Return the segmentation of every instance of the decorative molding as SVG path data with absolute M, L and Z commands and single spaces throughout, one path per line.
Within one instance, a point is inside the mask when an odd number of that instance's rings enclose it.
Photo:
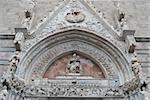
M 25 92 L 26 97 L 123 97 L 123 93 L 120 89 L 116 88 L 107 88 L 96 86 L 92 86 L 94 87 L 90 86 L 90 87 L 86 85 L 60 85 L 56 84 L 58 85 L 51 85 L 44 87 L 36 86 L 32 86 L 26 87 Z
M 150 37 L 135 37 L 136 42 L 148 42 L 149 44 L 150 40 Z
M 112 81 L 115 81 L 113 80 L 79 80 L 74 80 L 76 79 L 70 80 L 57 80 L 59 79 L 53 80 L 42 80 L 38 79 L 40 80 L 36 80 L 30 84 L 32 84 L 33 85 L 28 85 L 24 88 L 24 92 L 27 98 L 28 97 L 123 97 L 123 91 L 117 87 L 112 85 Z
M 116 48 L 120 49 L 121 52 L 125 53 L 125 48 L 124 50 L 125 46 L 125 43 L 121 41 L 119 41 L 111 36 L 106 34 L 108 33 L 107 32 L 103 32 L 99 34 L 99 32 L 96 32 L 87 28 L 83 26 L 74 25 L 74 26 L 63 27 L 62 29 L 58 29 L 54 31 L 50 31 L 49 33 L 49 31 L 45 32 L 41 35 L 39 36 L 35 36 L 35 37 L 31 39 L 27 39 L 24 43 L 23 51 L 28 51 L 33 46 L 44 39 L 54 35 L 60 33 L 64 32 L 69 31 L 75 30 L 75 32 L 77 31 L 81 31 L 81 32 L 83 31 L 92 33 L 93 35 L 97 35 L 97 36 L 105 39 L 110 42 L 115 46 L 116 46 Z M 91 27 L 93 26 L 88 26 L 93 29 L 95 29 Z M 99 28 L 101 27 L 99 27 L 98 30 L 100 30 Z M 105 30 L 106 29 L 102 30 L 105 31 Z
M 15 34 L 4 33 L 0 33 L 0 40 L 13 40 L 15 38 Z

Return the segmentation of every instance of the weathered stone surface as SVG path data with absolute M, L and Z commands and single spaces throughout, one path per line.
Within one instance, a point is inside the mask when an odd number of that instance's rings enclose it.
M 14 47 L 14 45 L 13 40 L 0 40 L 0 48 L 3 48 L 8 47 L 6 48 L 10 47 Z
M 126 100 L 149 100 L 150 68 L 150 23 L 149 25 L 150 18 L 150 1 L 148 0 L 80 0 L 8 0 L 0 1 L 0 77 L 0 99 L 18 100 L 22 99 L 33 100 L 50 100 L 55 98 L 57 100 L 61 97 L 74 100 L 74 97 L 79 97 L 75 99 L 88 99 L 93 100 L 97 99 L 110 100 L 122 100 L 126 98 Z M 129 35 L 125 38 L 121 39 L 122 31 L 125 32 L 126 30 L 135 31 L 135 35 Z M 14 29 L 27 29 L 25 33 L 25 38 L 22 38 L 23 35 L 15 35 Z M 80 56 L 80 59 L 70 59 L 73 52 Z M 20 51 L 18 56 L 18 50 Z
M 0 58 L 1 56 L 0 60 L 9 60 L 13 54 L 13 52 L 0 52 Z

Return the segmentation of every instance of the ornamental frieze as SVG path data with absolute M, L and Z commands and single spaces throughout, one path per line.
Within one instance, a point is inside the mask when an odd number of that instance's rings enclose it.
M 89 87 L 73 86 L 55 86 L 55 85 L 51 87 L 39 87 L 37 86 L 33 87 L 35 86 L 28 87 L 25 91 L 26 98 L 27 97 L 111 97 L 115 96 L 114 97 L 118 96 L 119 97 L 123 97 L 123 94 L 120 89 L 111 88 L 107 88 L 93 87 Z
M 81 80 L 49 80 L 41 81 L 43 80 L 38 80 L 34 82 L 33 81 L 32 85 L 29 85 L 24 88 L 25 93 L 26 97 L 111 97 L 115 96 L 122 97 L 123 95 L 123 91 L 117 87 L 110 87 L 106 86 L 107 82 L 102 80 L 103 81 L 97 80 L 90 81 L 88 80 L 84 80 L 86 81 Z M 85 83 L 86 82 L 86 85 Z M 99 83 L 101 84 L 98 84 Z

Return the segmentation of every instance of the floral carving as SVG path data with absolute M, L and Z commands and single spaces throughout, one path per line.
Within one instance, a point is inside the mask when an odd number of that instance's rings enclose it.
M 28 97 L 36 96 L 37 97 L 50 97 L 48 96 L 55 97 L 103 97 L 107 96 L 105 97 L 118 96 L 123 96 L 123 95 L 120 89 L 116 88 L 99 87 L 95 88 L 96 87 L 90 87 L 87 85 L 83 86 L 77 85 L 50 85 L 52 86 L 47 86 L 44 88 L 45 87 L 35 86 L 28 86 L 25 90 L 25 95 Z

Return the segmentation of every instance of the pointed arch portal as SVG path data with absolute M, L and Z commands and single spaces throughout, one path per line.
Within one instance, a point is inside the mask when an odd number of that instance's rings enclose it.
M 98 15 L 89 5 L 82 0 L 66 0 L 51 16 L 47 16 L 47 20 L 37 27 L 34 32 L 30 34 L 29 39 L 25 40 L 22 51 L 21 50 L 22 55 L 16 71 L 16 76 L 24 80 L 23 90 L 24 92 L 20 94 L 30 100 L 51 100 L 55 99 L 56 100 L 63 99 L 72 100 L 77 99 L 81 100 L 86 99 L 94 100 L 99 99 L 106 100 L 110 99 L 121 100 L 124 98 L 124 88 L 130 91 L 129 87 L 136 88 L 132 84 L 126 87 L 126 82 L 130 80 L 134 77 L 133 73 L 131 69 L 131 60 L 128 53 L 127 47 L 125 42 L 121 40 L 120 34 L 111 27 L 103 17 Z M 16 98 L 21 99 L 17 95 L 13 93 L 8 97 L 12 100 Z M 136 87 L 138 85 L 133 83 Z M 133 81 L 136 83 L 137 80 Z
M 120 50 L 117 46 L 103 38 L 103 37 L 98 36 L 94 33 L 79 29 L 72 29 L 68 30 L 68 29 L 61 32 L 55 33 L 52 35 L 46 37 L 39 42 L 32 46 L 24 56 L 20 63 L 21 68 L 18 68 L 17 74 L 26 79 L 26 82 L 29 83 L 32 78 L 38 78 L 43 77 L 44 74 L 51 64 L 58 59 L 70 53 L 76 53 L 89 59 L 99 66 L 100 68 L 103 72 L 107 80 L 108 79 L 117 79 L 120 85 L 132 76 L 130 71 L 128 67 L 128 63 L 126 57 Z

